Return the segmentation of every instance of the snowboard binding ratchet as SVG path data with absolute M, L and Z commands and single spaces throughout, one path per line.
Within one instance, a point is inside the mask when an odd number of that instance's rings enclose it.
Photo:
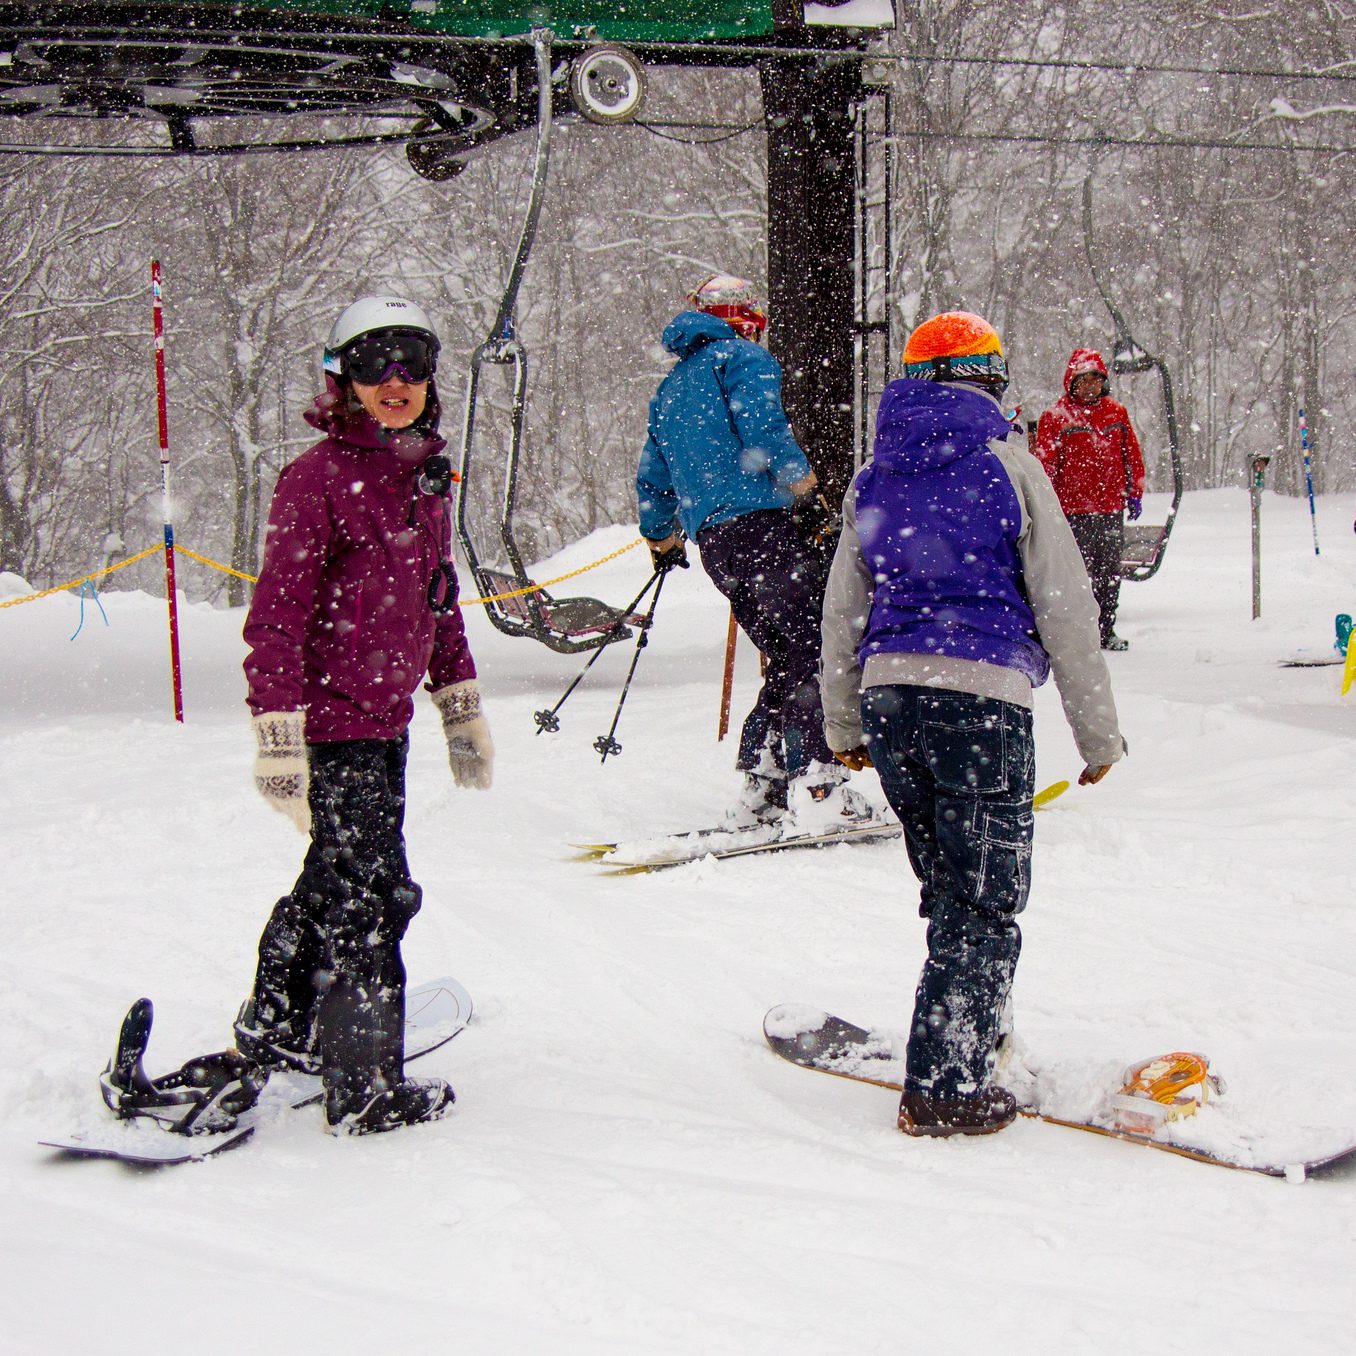
M 1117 1128 L 1131 1134 L 1154 1136 L 1170 1121 L 1193 1115 L 1213 1096 L 1223 1095 L 1226 1089 L 1222 1078 L 1210 1073 L 1208 1057 L 1192 1052 L 1173 1052 L 1136 1063 L 1126 1069 L 1122 1086 L 1111 1102 Z

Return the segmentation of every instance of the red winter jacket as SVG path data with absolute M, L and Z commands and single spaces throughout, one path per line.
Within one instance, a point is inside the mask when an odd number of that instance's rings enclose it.
M 1091 405 L 1075 402 L 1069 393 L 1075 376 L 1092 370 L 1107 376 L 1105 363 L 1094 350 L 1075 349 L 1064 375 L 1065 396 L 1039 418 L 1035 451 L 1049 475 L 1065 515 L 1120 512 L 1127 498 L 1142 498 L 1146 479 L 1142 451 L 1124 406 L 1105 395 Z
M 328 436 L 283 468 L 270 507 L 264 562 L 244 627 L 249 706 L 254 713 L 306 710 L 306 739 L 311 743 L 401 736 L 413 715 L 412 695 L 427 671 L 430 691 L 476 675 L 459 608 L 435 615 L 427 599 L 439 555 L 450 558 L 450 513 L 447 499 L 419 493 L 415 484 L 422 461 L 445 445 L 435 434 L 390 433 L 364 412 L 348 408 L 346 394 L 329 378 L 328 390 L 304 417 Z

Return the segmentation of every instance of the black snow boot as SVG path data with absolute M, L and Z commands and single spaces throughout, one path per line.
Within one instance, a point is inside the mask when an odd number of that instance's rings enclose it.
M 329 1132 L 337 1135 L 378 1133 L 437 1119 L 449 1110 L 456 1098 L 451 1087 L 439 1079 L 408 1079 L 404 1074 L 404 986 L 375 984 L 370 999 L 351 981 L 338 979 L 320 1001 L 318 1036 L 324 1071 L 326 1121 Z
M 898 1116 L 898 1128 L 907 1135 L 943 1137 L 960 1134 L 977 1135 L 994 1133 L 1006 1127 L 1017 1117 L 1017 1106 L 1015 1097 L 1003 1087 L 991 1085 L 981 1092 L 966 1096 L 945 1097 L 906 1088 L 901 1097 Z
M 107 1106 L 122 1119 L 149 1118 L 171 1132 L 186 1134 L 213 1133 L 234 1129 L 239 1115 L 256 1104 L 269 1075 L 233 1049 L 196 1057 L 171 1074 L 152 1080 L 144 1072 L 143 1061 L 153 1019 L 153 1006 L 145 997 L 132 1006 L 122 1024 L 117 1049 L 100 1079 L 101 1092 Z
M 451 1086 L 442 1080 L 402 1078 L 400 1082 L 387 1087 L 382 1080 L 373 1080 L 370 1086 L 354 1090 L 345 1085 L 326 1082 L 325 1108 L 328 1132 L 337 1135 L 357 1135 L 383 1132 L 439 1119 L 450 1109 L 456 1098 Z
M 315 1047 L 315 1033 L 311 1021 L 302 1019 L 302 1030 L 296 1030 L 290 1021 L 271 1023 L 262 1019 L 253 992 L 239 1010 L 234 1026 L 237 1047 L 243 1055 L 262 1069 L 288 1069 L 314 1075 L 321 1073 L 321 1058 Z

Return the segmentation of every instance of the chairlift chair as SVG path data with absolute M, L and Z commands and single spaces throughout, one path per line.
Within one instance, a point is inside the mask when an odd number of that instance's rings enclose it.
M 1111 370 L 1116 375 L 1131 375 L 1156 370 L 1160 374 L 1173 480 L 1173 497 L 1163 525 L 1127 524 L 1124 529 L 1121 568 L 1121 580 L 1140 581 L 1149 579 L 1161 565 L 1183 493 L 1184 481 L 1171 379 L 1165 361 L 1151 354 L 1135 341 L 1122 314 L 1110 297 L 1096 269 L 1093 246 L 1092 207 L 1092 169 L 1083 182 L 1083 225 L 1087 257 L 1094 282 L 1112 317 L 1115 334 Z
M 532 33 L 537 69 L 537 143 L 528 205 L 509 277 L 490 335 L 474 350 L 468 375 L 456 510 L 457 535 L 491 623 L 504 634 L 530 637 L 563 654 L 597 649 L 632 635 L 628 625 L 640 624 L 640 617 L 591 597 L 556 599 L 529 579 L 513 534 L 517 481 L 526 420 L 527 353 L 515 333 L 516 297 L 535 236 L 548 169 L 553 109 L 552 32 L 539 28 Z M 508 570 L 484 564 L 467 524 L 468 495 L 476 469 L 474 452 L 476 417 L 481 369 L 488 364 L 512 369 L 510 431 L 497 536 Z M 621 121 L 636 115 L 645 89 L 639 63 L 624 49 L 612 45 L 586 52 L 575 67 L 573 82 L 577 110 L 595 122 Z

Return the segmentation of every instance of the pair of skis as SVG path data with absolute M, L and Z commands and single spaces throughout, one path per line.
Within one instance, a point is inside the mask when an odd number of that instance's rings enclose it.
M 704 859 L 724 860 L 789 850 L 826 848 L 843 844 L 879 842 L 899 837 L 903 831 L 897 820 L 885 818 L 851 822 L 825 831 L 785 834 L 777 823 L 736 830 L 713 828 L 653 839 L 574 845 L 580 849 L 579 860 L 596 862 L 612 875 L 637 875 L 663 870 Z M 1069 789 L 1070 782 L 1062 779 L 1041 791 L 1033 798 L 1033 809 L 1041 809 Z

